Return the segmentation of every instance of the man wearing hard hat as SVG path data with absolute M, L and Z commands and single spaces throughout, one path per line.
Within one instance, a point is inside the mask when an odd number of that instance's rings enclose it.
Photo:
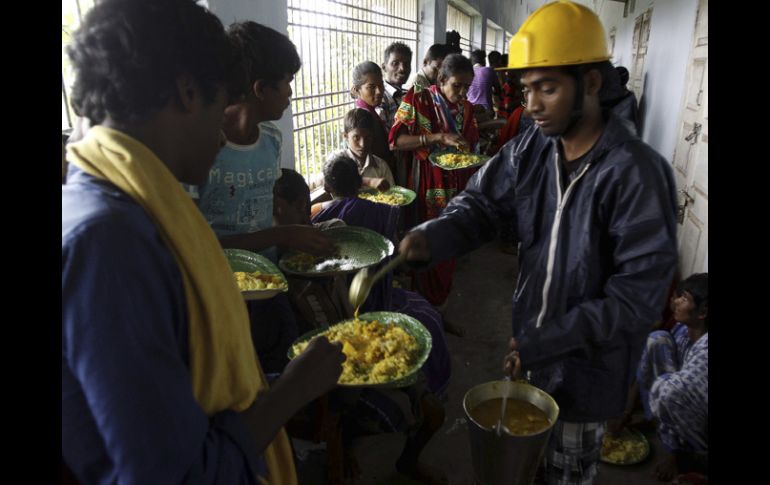
M 511 353 L 505 357 L 505 370 L 516 377 L 524 370 L 533 384 L 551 394 L 561 409 L 545 454 L 547 481 L 552 484 L 589 484 L 595 478 L 606 420 L 621 415 L 649 327 L 656 320 L 677 264 L 675 183 L 669 163 L 628 129 L 614 114 L 600 109 L 599 97 L 605 72 L 611 69 L 604 30 L 596 14 L 579 4 L 560 0 L 543 6 L 531 14 L 510 42 L 508 67 L 520 75 L 524 99 L 535 124 L 505 145 L 469 182 L 465 191 L 454 198 L 440 217 L 420 225 L 406 236 L 399 247 L 409 261 L 438 262 L 470 251 L 496 236 L 498 226 L 514 221 L 521 240 L 518 283 L 513 296 Z

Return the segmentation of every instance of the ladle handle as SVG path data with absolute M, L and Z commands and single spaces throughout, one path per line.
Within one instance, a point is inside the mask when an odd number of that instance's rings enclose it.
M 406 261 L 406 253 L 401 253 L 376 272 L 371 279 L 372 284 L 378 280 L 382 277 L 389 271 L 393 269 Z

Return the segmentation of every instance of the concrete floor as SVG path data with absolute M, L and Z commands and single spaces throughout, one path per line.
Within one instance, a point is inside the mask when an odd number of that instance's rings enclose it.
M 502 378 L 501 364 L 510 334 L 511 297 L 517 273 L 517 258 L 500 252 L 497 243 L 491 243 L 459 260 L 451 294 L 447 304 L 446 315 L 465 328 L 465 337 L 447 336 L 448 344 L 452 357 L 452 376 L 449 388 L 449 399 L 446 405 L 446 421 L 423 452 L 422 461 L 446 472 L 450 485 L 469 485 L 473 483 L 472 467 L 467 425 L 462 408 L 462 400 L 467 390 L 475 385 Z M 354 444 L 354 451 L 364 474 L 354 483 L 364 485 L 412 485 L 418 483 L 396 473 L 394 464 L 403 446 L 404 438 L 398 434 L 383 434 L 357 440 Z M 596 485 L 650 485 L 659 483 L 651 476 L 656 461 L 655 450 L 661 448 L 653 433 L 647 433 L 652 449 L 651 456 L 643 463 L 633 466 L 619 467 L 602 464 Z M 320 474 L 302 476 L 301 483 L 320 484 L 325 481 Z

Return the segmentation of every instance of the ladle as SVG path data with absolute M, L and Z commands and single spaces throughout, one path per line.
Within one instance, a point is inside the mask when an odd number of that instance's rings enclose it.
M 351 282 L 349 290 L 349 302 L 354 309 L 358 309 L 366 300 L 375 282 L 376 282 L 388 272 L 404 262 L 406 257 L 405 254 L 399 254 L 384 266 L 376 272 L 373 276 L 369 276 L 368 268 L 361 269 L 354 277 Z

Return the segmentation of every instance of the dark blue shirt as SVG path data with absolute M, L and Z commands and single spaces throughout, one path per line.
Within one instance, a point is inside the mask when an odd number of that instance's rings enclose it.
M 208 418 L 194 397 L 188 365 L 189 361 L 187 308 L 182 277 L 176 262 L 147 213 L 136 202 L 114 186 L 71 167 L 67 185 L 62 185 L 62 457 L 82 483 L 223 483 L 232 484 L 255 483 L 255 473 L 264 473 L 264 465 L 242 418 L 235 412 L 225 411 Z

